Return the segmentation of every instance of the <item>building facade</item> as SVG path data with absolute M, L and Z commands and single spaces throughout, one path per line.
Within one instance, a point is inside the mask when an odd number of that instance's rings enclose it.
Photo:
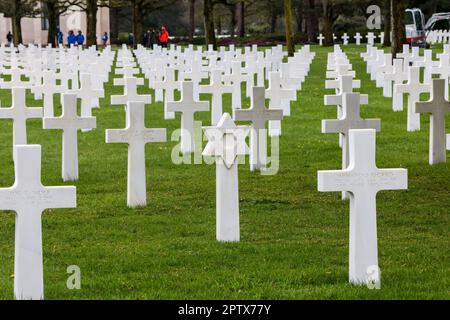
M 46 45 L 48 37 L 48 21 L 43 15 L 42 17 L 30 18 L 22 18 L 21 22 L 22 36 L 23 44 L 39 44 Z M 67 36 L 69 31 L 73 30 L 76 35 L 80 29 L 86 35 L 86 13 L 74 10 L 61 15 L 59 21 L 59 27 L 64 35 L 64 43 L 67 44 Z M 97 24 L 96 28 L 97 42 L 99 45 L 101 42 L 101 35 L 105 32 L 110 33 L 110 19 L 109 8 L 102 7 L 97 10 Z M 3 13 L 0 13 L 0 43 L 7 43 L 6 36 L 9 31 L 12 31 L 12 23 L 11 18 L 5 17 Z

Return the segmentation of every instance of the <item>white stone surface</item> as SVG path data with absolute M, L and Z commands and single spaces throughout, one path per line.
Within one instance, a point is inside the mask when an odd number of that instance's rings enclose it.
M 415 105 L 415 112 L 420 113 L 426 113 L 430 114 L 429 150 L 429 164 L 431 165 L 446 162 L 446 141 L 445 122 L 446 114 L 450 112 L 450 102 L 445 97 L 445 88 L 447 85 L 445 79 L 434 79 L 431 94 L 431 99 L 426 102 L 417 102 Z
M 43 104 L 43 111 L 44 117 L 54 117 L 54 107 L 53 102 L 54 94 L 60 93 L 60 94 L 65 92 L 64 87 L 60 85 L 57 85 L 53 75 L 53 72 L 49 70 L 43 72 L 43 85 L 35 87 L 36 93 L 38 95 L 42 95 L 44 99 Z
M 81 117 L 92 117 L 92 108 L 100 108 L 99 102 L 99 98 L 104 98 L 104 90 L 93 89 L 91 78 L 91 75 L 87 73 L 84 73 L 80 75 L 81 88 L 75 91 L 78 98 L 81 99 Z M 83 128 L 82 131 L 85 132 L 92 130 L 89 128 Z
M 358 31 L 354 37 L 356 41 L 356 45 L 358 45 L 358 47 L 361 43 L 361 39 L 363 38 L 359 32 Z
M 283 111 L 280 109 L 267 109 L 265 106 L 265 87 L 253 87 L 253 91 L 251 99 L 251 105 L 249 109 L 233 109 L 233 117 L 235 121 L 252 121 L 252 129 L 250 135 L 250 171 L 259 170 L 264 170 L 267 164 L 267 133 L 265 125 L 266 121 L 275 120 L 282 120 L 283 116 Z
M 379 191 L 407 189 L 407 169 L 377 169 L 375 161 L 375 155 L 376 147 L 375 143 L 376 133 L 373 129 L 349 130 L 350 163 L 347 169 L 331 171 L 318 171 L 318 190 L 324 192 L 345 191 L 350 192 L 350 229 L 349 252 L 349 282 L 356 284 L 367 284 L 371 282 L 380 282 L 379 274 L 372 275 L 372 268 L 378 269 L 378 260 L 376 214 L 376 196 Z
M 63 130 L 62 151 L 62 177 L 64 181 L 73 181 L 78 179 L 78 129 L 92 129 L 96 127 L 96 118 L 88 116 L 78 116 L 77 111 L 77 98 L 76 94 L 63 94 L 62 115 L 59 117 L 44 117 L 43 122 L 43 129 L 59 129 Z
M 106 143 L 128 143 L 128 149 L 127 200 L 128 207 L 140 207 L 146 205 L 146 177 L 145 154 L 145 144 L 155 142 L 166 142 L 166 128 L 149 129 L 145 127 L 145 106 L 144 102 L 138 102 L 134 101 L 128 103 L 126 110 L 126 127 L 123 129 L 106 129 Z
M 194 89 L 192 81 L 182 81 L 181 100 L 173 102 L 168 102 L 167 109 L 170 112 L 181 112 L 181 144 L 180 149 L 183 154 L 194 152 L 195 148 L 194 121 L 194 114 L 197 112 L 204 112 L 209 111 L 209 102 L 203 101 L 196 101 L 194 98 Z
M 201 85 L 199 89 L 201 93 L 210 94 L 212 95 L 211 112 L 211 123 L 213 126 L 218 124 L 219 120 L 222 118 L 223 110 L 223 94 L 233 94 L 233 87 L 230 85 L 225 85 L 222 81 L 222 71 L 218 69 L 211 70 L 210 85 Z
M 232 73 L 223 77 L 226 84 L 231 84 L 233 88 L 232 99 L 232 109 L 241 109 L 242 105 L 242 87 L 241 89 L 242 82 L 250 81 L 250 77 L 242 73 L 242 67 L 240 61 L 232 61 Z
M 414 67 L 409 67 L 408 80 L 407 84 L 394 84 L 394 94 L 399 93 L 404 93 L 408 94 L 408 98 L 407 131 L 415 131 L 420 130 L 420 114 L 415 112 L 415 103 L 420 101 L 420 93 L 428 93 L 431 89 L 429 84 L 424 84 L 420 82 L 420 67 L 416 67 L 412 66 Z
M 16 212 L 14 275 L 14 295 L 16 299 L 25 300 L 35 300 L 44 298 L 43 268 L 41 218 L 43 211 L 52 208 L 76 208 L 76 188 L 72 186 L 50 187 L 43 186 L 41 182 L 41 145 L 15 145 L 14 149 L 15 167 L 15 182 L 13 186 L 8 188 L 0 188 L 0 210 L 11 210 Z
M 151 95 L 139 95 L 137 92 L 137 78 L 125 78 L 124 95 L 111 95 L 111 105 L 126 105 L 130 102 L 143 102 L 146 104 L 151 104 Z M 115 81 L 114 85 L 117 85 Z
M 269 109 L 283 109 L 283 116 L 290 116 L 290 102 L 296 99 L 297 95 L 295 90 L 287 89 L 283 89 L 281 86 L 281 76 L 279 72 L 273 72 L 273 71 L 269 73 L 269 88 L 265 91 L 266 97 L 269 101 Z M 281 135 L 281 120 L 270 120 L 269 123 L 269 136 L 272 137 Z M 288 103 L 282 103 L 283 100 L 288 101 Z
M 250 130 L 248 126 L 236 126 L 228 113 L 224 113 L 216 126 L 205 128 L 205 133 L 208 139 L 208 143 L 203 152 L 203 156 L 214 156 L 216 159 L 216 238 L 218 241 L 235 242 L 240 240 L 239 215 L 238 168 L 238 156 L 243 156 L 249 153 L 245 140 Z
M 362 119 L 360 115 L 360 105 L 361 97 L 359 93 L 343 93 L 342 100 L 342 112 L 341 117 L 335 120 L 322 120 L 322 133 L 339 133 L 342 137 L 341 143 L 342 151 L 342 168 L 344 169 L 348 167 L 349 163 L 349 131 L 352 129 L 375 129 L 380 132 L 381 126 L 381 119 Z M 343 193 L 343 199 L 347 199 L 347 195 Z
M 167 111 L 167 106 L 168 102 L 174 102 L 174 94 L 175 90 L 181 91 L 181 82 L 175 80 L 175 69 L 171 67 L 165 67 L 165 72 L 164 81 L 155 81 L 153 86 L 155 90 L 163 90 L 164 94 L 164 119 L 168 120 L 169 119 L 175 119 L 175 113 Z
M 13 145 L 23 145 L 27 144 L 26 123 L 27 119 L 36 118 L 42 118 L 43 112 L 43 107 L 36 107 L 30 108 L 26 106 L 25 95 L 25 88 L 16 87 L 12 89 L 12 106 L 7 108 L 0 108 L 0 119 L 13 119 Z
M 323 41 L 325 38 L 321 33 L 317 38 L 319 41 L 319 45 L 322 46 L 323 46 Z

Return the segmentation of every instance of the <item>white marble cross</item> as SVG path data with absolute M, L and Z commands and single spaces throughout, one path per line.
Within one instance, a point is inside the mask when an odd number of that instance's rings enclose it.
M 393 59 L 393 68 L 392 72 L 386 72 L 382 77 L 384 81 L 383 86 L 383 97 L 393 97 L 392 102 L 392 106 L 394 111 L 401 111 L 403 107 L 403 93 L 397 93 L 393 95 L 392 91 L 393 85 L 397 84 L 401 84 L 408 79 L 408 73 L 403 71 L 403 59 Z
M 248 109 L 233 109 L 233 117 L 235 121 L 252 121 L 252 128 L 250 136 L 250 171 L 266 169 L 267 161 L 267 135 L 264 122 L 272 120 L 282 120 L 283 116 L 283 111 L 280 109 L 267 109 L 265 106 L 265 87 L 253 87 L 253 90 L 251 100 L 251 107 Z
M 338 86 L 335 95 L 324 95 L 324 105 L 337 105 L 337 119 L 341 119 L 342 115 L 342 111 L 343 97 L 344 93 L 349 93 L 353 92 L 353 77 L 349 75 L 345 76 L 341 76 L 336 80 L 326 80 L 329 81 L 338 81 Z M 360 94 L 360 105 L 368 105 L 368 94 Z M 342 141 L 344 135 L 340 134 L 339 144 L 342 148 Z
M 202 61 L 194 58 L 191 62 L 190 71 L 188 72 L 184 72 L 183 79 L 183 80 L 188 79 L 190 79 L 193 84 L 193 89 L 194 99 L 199 99 L 199 85 L 202 80 L 202 71 L 201 69 L 202 65 Z
M 175 69 L 172 67 L 165 67 L 165 75 L 163 81 L 155 81 L 153 85 L 155 90 L 164 90 L 164 119 L 168 120 L 169 119 L 175 119 L 175 112 L 167 112 L 167 102 L 174 102 L 174 91 L 176 90 L 181 91 L 181 81 L 176 81 L 175 76 Z
M 124 95 L 117 95 L 111 96 L 111 105 L 126 105 L 130 102 L 142 102 L 147 104 L 151 104 L 151 95 L 139 95 L 137 92 L 137 78 L 125 78 Z
M 322 46 L 323 45 L 323 41 L 325 38 L 321 33 L 317 38 L 319 41 L 319 45 Z
M 301 76 L 293 75 L 290 70 L 294 67 L 295 67 L 293 63 L 283 63 L 282 62 L 280 72 L 281 70 L 281 87 L 287 89 L 296 90 L 294 91 L 301 90 L 302 82 L 305 81 L 305 75 Z
M 343 45 L 348 45 L 349 42 L 348 41 L 350 37 L 346 34 L 348 33 L 343 33 L 345 34 L 341 37 L 343 41 Z
M 415 107 L 415 103 L 420 101 L 420 93 L 428 93 L 431 89 L 429 84 L 422 84 L 420 81 L 420 67 L 408 67 L 409 71 L 408 76 L 408 82 L 405 84 L 394 84 L 394 94 L 399 93 L 408 93 L 408 103 L 407 126 L 407 131 L 415 131 L 420 130 L 420 114 L 414 111 Z
M 356 72 L 353 70 L 351 70 L 352 66 L 350 65 L 336 65 L 334 66 L 335 70 L 327 71 L 326 72 L 326 78 L 331 79 L 336 79 L 340 77 L 338 76 L 348 75 L 352 75 L 350 76 L 354 77 L 356 76 Z M 355 86 L 355 88 L 360 86 L 358 85 L 359 86 Z
M 248 126 L 236 126 L 232 119 L 228 113 L 224 113 L 216 126 L 208 127 L 204 127 L 208 142 L 203 152 L 203 156 L 213 156 L 216 160 L 216 240 L 225 242 L 240 241 L 239 214 L 238 170 L 238 157 L 247 155 L 249 151 L 245 141 L 250 129 Z
M 342 100 L 342 116 L 336 120 L 322 120 L 322 133 L 340 133 L 342 136 L 342 168 L 344 169 L 348 167 L 349 163 L 349 149 L 348 132 L 352 129 L 375 129 L 380 132 L 381 126 L 381 119 L 362 119 L 360 115 L 360 104 L 361 98 L 359 93 L 343 93 Z M 346 197 L 345 193 L 343 193 L 343 199 L 347 198 Z
M 361 39 L 363 38 L 359 32 L 358 31 L 354 37 L 356 41 L 356 45 L 358 45 L 358 47 L 361 43 Z
M 99 108 L 99 98 L 104 98 L 104 90 L 97 90 L 93 89 L 91 79 L 91 75 L 86 73 L 80 74 L 81 89 L 74 91 L 79 99 L 81 99 L 81 117 L 92 117 L 92 108 Z M 81 129 L 84 132 L 89 131 L 92 129 L 86 128 Z
M 269 109 L 283 109 L 283 116 L 290 116 L 290 102 L 291 101 L 296 99 L 297 95 L 295 90 L 287 89 L 282 89 L 281 84 L 281 77 L 279 72 L 273 71 L 269 73 L 269 88 L 265 91 L 266 97 L 269 101 Z M 269 120 L 269 136 L 272 137 L 281 135 L 281 120 Z M 282 103 L 283 99 L 289 101 L 288 105 L 287 103 Z
M 230 85 L 225 85 L 222 81 L 222 71 L 218 69 L 211 70 L 210 85 L 201 85 L 199 89 L 200 93 L 212 95 L 211 112 L 211 123 L 213 126 L 217 125 L 219 121 L 222 117 L 223 111 L 223 94 L 227 93 L 232 94 L 233 92 L 233 87 Z
M 132 64 L 126 65 L 121 68 L 116 68 L 115 70 L 115 74 L 119 74 L 123 75 L 123 78 L 134 77 L 134 75 L 140 74 L 138 73 L 140 72 L 139 68 L 135 68 L 135 63 L 133 62 Z
M 11 71 L 11 81 L 5 81 L 2 79 L 0 79 L 0 88 L 3 89 L 11 89 L 15 87 L 19 87 L 30 88 L 31 86 L 31 82 L 29 81 L 22 81 L 21 77 L 22 75 L 21 69 L 17 68 L 19 67 L 14 67 Z
M 249 75 L 243 75 L 242 70 L 241 61 L 232 61 L 232 74 L 224 76 L 225 83 L 231 83 L 233 87 L 232 100 L 232 109 L 241 109 L 242 105 L 242 95 L 241 82 L 251 81 Z
M 0 188 L 0 210 L 11 210 L 16 212 L 14 279 L 14 294 L 16 299 L 31 300 L 44 299 L 43 267 L 42 244 L 41 217 L 44 210 L 52 208 L 76 208 L 76 188 L 72 186 L 50 187 L 43 186 L 41 182 L 41 145 L 16 145 L 14 148 L 15 182 L 13 186 L 8 188 Z
M 368 44 L 372 46 L 374 45 L 374 41 L 376 38 L 376 36 L 371 32 L 369 32 L 366 37 L 368 41 Z
M 145 127 L 145 106 L 144 102 L 132 101 L 128 103 L 126 110 L 126 127 L 123 129 L 107 129 L 105 139 L 107 143 L 128 143 L 128 162 L 127 185 L 127 205 L 132 208 L 146 205 L 146 177 L 145 154 L 145 144 L 153 142 L 166 142 L 166 129 L 162 128 L 150 129 Z
M 431 75 L 436 74 L 438 74 L 441 79 L 445 79 L 445 99 L 449 99 L 449 89 L 448 91 L 450 72 L 450 55 L 448 54 L 441 54 L 440 57 L 438 66 L 433 67 L 432 66 L 430 71 Z
M 41 107 L 37 107 L 29 108 L 26 106 L 25 91 L 26 89 L 22 87 L 17 87 L 12 89 L 12 106 L 8 108 L 0 108 L 0 119 L 13 119 L 13 145 L 23 145 L 27 144 L 26 121 L 31 118 L 42 118 L 43 111 Z
M 56 82 L 53 76 L 53 71 L 45 70 L 43 76 L 43 84 L 35 87 L 35 92 L 39 95 L 43 95 L 44 100 L 43 103 L 43 111 L 44 117 L 54 117 L 54 106 L 53 102 L 54 94 L 59 93 L 64 93 L 64 87 L 60 85 L 56 85 Z
M 96 117 L 84 116 L 79 117 L 77 114 L 77 96 L 74 94 L 63 94 L 62 113 L 61 117 L 44 117 L 43 122 L 43 129 L 59 129 L 63 130 L 62 153 L 62 177 L 64 181 L 73 181 L 78 179 L 78 140 L 77 133 L 79 129 L 91 129 L 96 127 Z
M 140 77 L 136 77 L 130 76 L 131 77 L 113 78 L 113 82 L 114 86 L 125 86 L 126 84 L 127 78 L 135 78 L 136 80 L 136 85 L 144 85 L 144 78 Z
M 167 109 L 170 112 L 181 112 L 181 142 L 180 151 L 185 154 L 188 153 L 192 153 L 195 149 L 194 122 L 194 113 L 196 112 L 209 111 L 209 102 L 205 101 L 196 101 L 194 98 L 194 85 L 192 81 L 183 81 L 182 84 L 181 97 L 181 101 L 168 102 Z
M 450 113 L 450 102 L 445 97 L 445 93 L 446 81 L 443 79 L 434 79 L 431 94 L 431 99 L 426 102 L 416 102 L 415 107 L 415 112 L 420 113 L 430 113 L 429 154 L 429 165 L 446 162 L 446 145 L 445 122 L 446 113 Z
M 379 38 L 380 40 L 380 44 L 383 44 L 384 43 L 385 33 L 384 32 L 380 32 Z
M 349 282 L 356 284 L 366 284 L 374 282 L 379 283 L 380 279 L 378 272 L 373 275 L 373 271 L 378 271 L 378 260 L 376 218 L 376 196 L 379 191 L 386 190 L 396 190 L 407 189 L 407 169 L 378 169 L 375 160 L 376 145 L 375 143 L 376 133 L 374 129 L 349 130 L 350 164 L 346 169 L 329 171 L 318 171 L 318 191 L 325 192 L 345 191 L 350 192 L 350 208 L 349 275 Z

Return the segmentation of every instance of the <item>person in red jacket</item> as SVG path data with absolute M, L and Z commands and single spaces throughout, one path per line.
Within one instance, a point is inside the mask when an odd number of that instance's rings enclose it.
M 166 26 L 162 26 L 159 35 L 159 42 L 162 47 L 167 48 L 168 43 L 169 39 L 169 35 L 165 27 Z

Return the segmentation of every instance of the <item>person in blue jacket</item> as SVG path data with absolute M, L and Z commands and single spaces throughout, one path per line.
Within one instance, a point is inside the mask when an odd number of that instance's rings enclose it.
M 108 33 L 106 32 L 105 31 L 101 38 L 103 46 L 104 47 L 106 47 L 108 42 Z
M 76 37 L 77 38 L 72 30 L 70 31 L 69 32 L 68 37 L 67 39 L 69 48 L 71 45 L 75 45 L 76 41 Z
M 61 30 L 58 30 L 56 37 L 57 37 L 57 43 L 59 44 L 63 44 L 63 34 Z
M 84 35 L 83 36 L 81 29 L 78 33 L 78 35 L 76 37 L 76 41 L 78 45 L 83 46 L 85 38 Z

